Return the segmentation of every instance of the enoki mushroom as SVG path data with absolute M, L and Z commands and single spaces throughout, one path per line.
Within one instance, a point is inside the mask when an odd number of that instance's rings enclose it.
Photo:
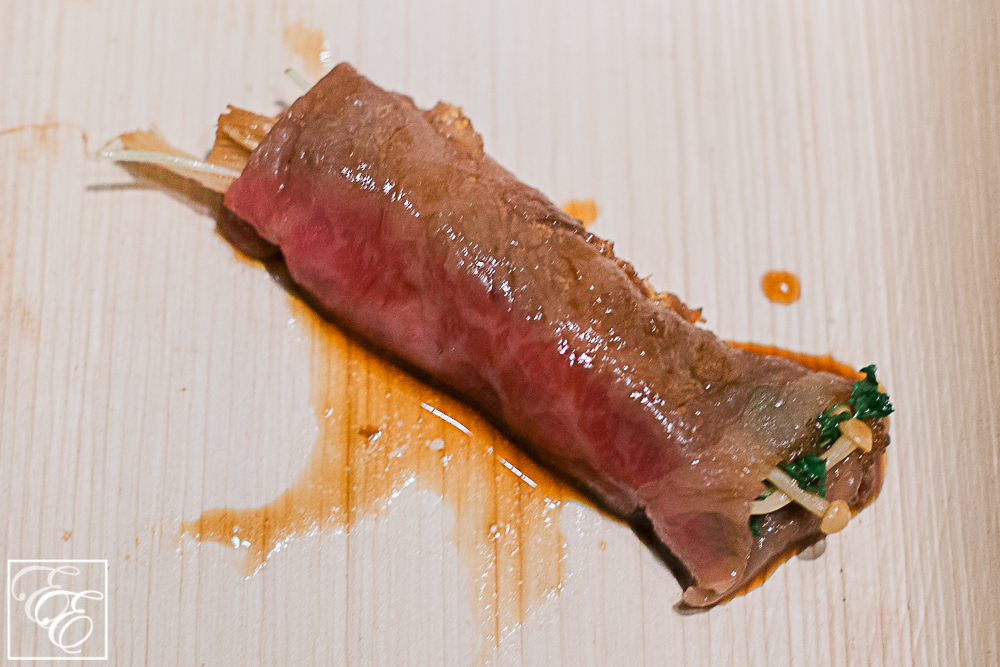
M 772 494 L 762 500 L 754 501 L 751 508 L 751 515 L 763 515 L 774 511 L 794 501 L 822 519 L 820 529 L 826 534 L 838 532 L 846 526 L 851 517 L 851 510 L 844 500 L 829 502 L 815 494 L 805 491 L 786 473 L 779 468 L 773 468 L 767 479 L 776 489 Z M 839 425 L 841 436 L 821 457 L 825 460 L 828 471 L 846 458 L 855 450 L 870 452 L 873 445 L 873 435 L 871 429 L 863 421 L 856 419 L 848 419 Z

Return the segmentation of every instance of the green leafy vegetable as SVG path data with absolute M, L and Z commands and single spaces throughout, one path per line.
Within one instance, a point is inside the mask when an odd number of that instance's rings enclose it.
M 873 418 L 881 418 L 890 415 L 893 411 L 888 394 L 879 392 L 877 379 L 875 374 L 876 368 L 873 364 L 860 370 L 865 374 L 865 378 L 854 383 L 851 393 L 851 402 L 854 407 L 854 417 L 858 419 Z
M 751 515 L 749 522 L 750 531 L 754 537 L 758 537 L 761 535 L 761 531 L 764 515 Z M 761 501 L 772 495 L 777 489 L 767 481 L 765 481 L 766 488 L 761 494 L 754 499 L 756 501 Z
M 852 416 L 850 411 L 843 411 L 837 414 L 831 414 L 836 410 L 844 406 L 851 407 L 846 403 L 838 403 L 825 411 L 819 416 L 818 421 L 820 429 L 819 445 L 824 448 L 830 447 L 840 436 L 839 427 L 840 423 L 847 420 Z
M 823 412 L 817 420 L 820 431 L 818 444 L 823 448 L 828 448 L 840 437 L 839 424 L 851 418 L 861 419 L 886 417 L 894 411 L 888 394 L 880 392 L 874 364 L 860 369 L 865 375 L 864 379 L 856 381 L 852 386 L 851 397 L 848 402 L 835 404 Z M 852 411 L 842 411 L 837 414 L 832 413 L 845 406 Z
M 822 499 L 826 496 L 826 462 L 818 456 L 812 455 L 807 455 L 788 463 L 782 463 L 778 466 L 783 470 L 793 479 L 802 490 L 819 495 Z

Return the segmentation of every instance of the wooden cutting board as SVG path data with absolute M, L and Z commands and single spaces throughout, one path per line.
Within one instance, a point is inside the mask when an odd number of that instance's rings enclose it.
M 106 559 L 107 655 L 115 664 L 190 665 L 994 665 L 1000 656 L 1000 418 L 1000 177 L 1000 5 L 994 2 L 551 2 L 481 3 L 403 0 L 379 3 L 44 0 L 0 5 L 0 311 L 0 554 L 6 559 Z M 311 78 L 345 59 L 383 87 L 408 93 L 423 107 L 442 99 L 463 106 L 494 157 L 556 201 L 594 198 L 600 211 L 593 228 L 663 288 L 704 309 L 708 327 L 722 336 L 835 356 L 857 366 L 874 362 L 896 405 L 886 485 L 880 499 L 819 551 L 789 561 L 761 588 L 706 613 L 683 617 L 673 610 L 681 589 L 657 559 L 626 528 L 590 509 L 521 455 L 472 411 L 397 370 L 303 308 L 262 265 L 241 257 L 214 231 L 219 199 L 182 180 L 155 179 L 86 157 L 122 131 L 153 128 L 195 155 L 207 151 L 226 103 L 275 114 L 299 92 L 282 71 L 292 65 Z M 53 656 L 45 631 L 28 621 L 8 589 L 4 644 Z M 788 307 L 769 303 L 759 280 L 771 268 L 793 271 L 801 279 L 802 299 Z

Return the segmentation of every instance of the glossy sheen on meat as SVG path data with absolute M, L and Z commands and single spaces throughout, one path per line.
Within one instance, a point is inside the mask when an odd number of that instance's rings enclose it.
M 630 265 L 614 257 L 609 243 L 591 235 L 537 191 L 521 183 L 482 152 L 482 142 L 458 110 L 445 104 L 423 112 L 407 97 L 383 91 L 346 65 L 340 65 L 282 115 L 226 195 L 226 205 L 281 249 L 293 279 L 363 337 L 428 373 L 497 420 L 537 457 L 587 489 L 612 511 L 625 518 L 648 517 L 658 538 L 688 569 L 695 604 L 710 604 L 736 589 L 789 544 L 817 535 L 808 518 L 788 517 L 797 532 L 754 540 L 747 526 L 750 504 L 771 467 L 813 446 L 817 414 L 849 395 L 850 381 L 772 357 L 761 357 L 732 348 L 649 297 Z M 831 496 L 861 501 L 862 481 L 872 463 L 863 461 L 851 483 L 831 487 Z

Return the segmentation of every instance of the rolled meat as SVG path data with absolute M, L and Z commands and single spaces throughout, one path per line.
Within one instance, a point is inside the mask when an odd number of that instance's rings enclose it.
M 751 504 L 765 489 L 763 482 L 778 464 L 819 452 L 817 417 L 832 405 L 850 400 L 853 381 L 778 358 L 738 350 L 691 323 L 687 313 L 655 295 L 613 248 L 484 154 L 481 139 L 459 109 L 443 104 L 423 112 L 408 97 L 384 91 L 342 63 L 279 117 L 226 193 L 225 205 L 282 253 L 292 278 L 326 310 L 357 334 L 441 384 L 485 413 L 534 457 L 571 480 L 606 510 L 627 521 L 671 564 L 685 590 L 684 603 L 695 608 L 711 605 L 742 589 L 784 557 L 821 537 L 820 518 L 793 503 L 768 514 L 750 531 Z M 825 500 L 844 499 L 855 512 L 875 498 L 882 482 L 882 453 L 888 441 L 884 420 L 867 420 L 875 443 L 869 452 L 857 451 L 829 470 Z

